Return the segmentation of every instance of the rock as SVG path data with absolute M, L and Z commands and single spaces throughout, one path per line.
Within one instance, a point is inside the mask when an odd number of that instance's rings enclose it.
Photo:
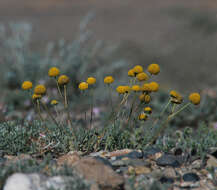
M 217 160 L 214 156 L 210 155 L 206 155 L 208 156 L 207 165 L 206 165 L 208 168 L 213 167 L 217 167 Z
M 64 164 L 71 165 L 75 163 L 76 161 L 80 160 L 81 157 L 80 156 L 77 152 L 72 152 L 74 153 L 70 153 L 62 156 L 57 159 L 57 165 L 60 166 Z
M 129 166 L 128 171 L 129 174 L 134 174 L 135 172 L 136 175 L 147 174 L 151 172 L 151 169 L 147 167 L 141 166 L 137 166 L 135 167 Z
M 49 178 L 43 175 L 35 173 L 31 174 L 15 173 L 7 179 L 6 183 L 3 190 L 51 190 L 49 189 L 56 190 L 65 190 L 69 189 L 69 185 L 71 190 L 84 189 L 84 190 L 88 189 L 88 184 L 87 184 L 83 181 L 78 181 L 81 180 L 78 176 L 57 176 L 51 177 Z M 90 185 L 92 190 L 98 190 L 95 185 L 94 187 L 94 183 Z
M 164 176 L 160 178 L 159 181 L 164 184 L 165 183 L 170 183 L 170 184 L 174 183 L 174 179 L 172 178 L 166 177 Z
M 100 161 L 106 165 L 110 167 L 112 167 L 112 164 L 105 158 L 98 156 L 94 157 L 95 159 Z
M 175 172 L 174 168 L 168 167 L 170 168 L 165 168 L 163 171 L 163 175 L 168 178 L 176 178 L 177 177 L 176 170 Z
M 172 155 L 165 154 L 163 155 L 159 158 L 156 160 L 157 165 L 160 166 L 169 166 L 176 167 L 180 167 L 180 163 L 177 159 L 176 156 Z
M 199 176 L 195 173 L 187 173 L 183 175 L 183 180 L 186 182 L 195 182 L 200 180 Z
M 40 189 L 40 184 L 44 182 L 46 179 L 46 177 L 42 175 L 36 174 L 26 174 L 20 173 L 16 173 L 14 174 L 8 178 L 3 189 L 4 190 L 38 190 Z
M 91 157 L 85 157 L 81 159 L 74 164 L 73 165 L 74 169 L 86 179 L 89 180 L 94 181 L 102 187 L 104 188 L 108 188 L 112 187 L 113 188 L 117 188 L 122 185 L 124 184 L 124 180 L 122 176 L 114 172 L 112 168 L 106 165 L 101 161 L 98 160 Z
M 128 149 L 122 149 L 124 150 L 119 150 L 111 152 L 110 153 L 104 154 L 104 156 L 109 158 L 121 156 L 129 153 L 133 151 L 134 150 Z
M 143 155 L 145 158 L 149 158 L 148 157 L 153 155 L 157 153 L 160 153 L 161 151 L 159 148 L 149 147 L 144 150 L 143 151 Z
M 132 159 L 136 159 L 141 158 L 139 159 L 143 158 L 143 153 L 138 151 L 132 151 L 132 152 L 119 156 L 116 157 L 116 159 L 120 159 L 127 158 Z
M 201 168 L 203 163 L 202 164 L 202 160 L 195 160 L 191 165 L 193 170 L 194 169 L 200 169 Z
M 145 161 L 146 160 L 140 159 L 128 159 L 124 158 L 121 160 L 116 160 L 111 162 L 112 166 L 116 167 L 125 166 L 131 165 L 132 166 L 148 166 L 146 167 L 150 166 L 150 163 Z

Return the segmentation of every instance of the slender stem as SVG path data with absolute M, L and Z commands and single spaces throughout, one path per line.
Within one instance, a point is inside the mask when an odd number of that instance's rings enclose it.
M 181 108 L 179 108 L 181 109 L 176 112 L 170 115 L 172 117 L 176 116 L 176 115 L 182 111 L 190 105 L 191 103 L 190 102 L 188 103 Z
M 134 105 L 136 101 L 137 94 L 135 93 L 132 103 L 130 110 L 130 112 L 127 120 L 127 124 L 128 124 L 131 118 L 133 112 L 134 106 Z
M 177 104 L 174 103 L 171 110 L 171 113 L 174 113 L 175 109 Z
M 114 111 L 112 97 L 112 90 L 110 84 L 108 84 L 108 88 L 109 92 L 110 100 L 112 112 Z
M 90 94 L 91 98 L 90 96 L 91 100 L 90 108 L 91 110 L 90 125 L 90 130 L 92 128 L 93 114 L 93 100 L 94 102 L 93 97 L 94 97 L 93 94 L 93 90 L 91 87 Z
M 158 123 L 159 120 L 165 112 L 169 105 L 170 105 L 171 101 L 171 99 L 169 99 L 168 103 L 167 103 L 157 118 L 157 120 L 156 118 L 152 126 L 154 126 Z M 150 128 L 152 129 L 154 127 Z
M 189 106 L 191 104 L 190 102 L 188 103 L 181 108 L 181 109 L 174 113 L 173 113 L 170 115 L 168 117 L 161 127 L 160 128 L 158 132 L 156 134 L 152 139 L 150 143 L 147 145 L 151 145 L 156 141 L 160 134 L 164 135 L 163 134 L 163 133 L 167 127 L 170 120 L 173 119 L 174 115 L 175 116 Z
M 67 95 L 67 89 L 65 84 L 64 86 L 64 106 L 67 113 L 68 120 L 68 124 L 69 124 L 71 128 L 72 126 L 72 124 L 69 111 L 68 108 Z
M 62 99 L 63 97 L 62 92 L 61 92 L 59 84 L 57 78 L 55 77 L 56 82 L 58 91 L 61 97 Z
M 39 117 L 42 123 L 44 121 L 41 114 L 40 105 L 40 100 L 39 99 L 35 100 L 37 101 L 37 110 Z
M 45 110 L 48 114 L 49 116 L 57 126 L 58 128 L 59 126 L 59 125 L 55 118 L 53 117 L 48 108 L 46 104 L 41 101 L 40 101 Z

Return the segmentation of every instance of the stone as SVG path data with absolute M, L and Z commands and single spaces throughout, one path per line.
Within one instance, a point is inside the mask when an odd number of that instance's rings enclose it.
M 73 168 L 87 180 L 95 181 L 100 186 L 104 188 L 117 188 L 122 185 L 124 184 L 124 178 L 120 175 L 115 172 L 114 172 L 112 168 L 104 164 L 103 162 L 93 158 L 94 157 L 85 157 L 73 164 Z
M 180 167 L 180 164 L 176 157 L 177 156 L 166 154 L 162 155 L 161 157 L 156 160 L 157 165 L 160 166 L 167 166 L 176 167 Z
M 81 157 L 80 156 L 77 152 L 72 152 L 74 153 L 70 153 L 62 156 L 57 159 L 57 165 L 60 166 L 65 164 L 70 165 L 71 165 L 78 161 L 78 159 L 79 161 Z
M 104 154 L 104 156 L 109 158 L 121 156 L 129 153 L 133 151 L 134 150 L 128 149 L 121 149 L 123 150 L 119 150 L 107 153 L 108 154 Z
M 145 158 L 149 158 L 148 157 L 153 155 L 157 153 L 160 153 L 162 151 L 158 148 L 153 147 L 149 147 L 144 150 L 143 151 L 143 155 Z
M 98 156 L 94 157 L 94 158 L 100 161 L 106 165 L 110 167 L 113 167 L 111 163 L 105 158 Z
M 125 166 L 131 165 L 132 166 L 148 166 L 146 167 L 150 166 L 150 163 L 142 159 L 127 159 L 123 158 L 122 160 L 116 160 L 111 162 L 112 166 L 116 167 Z
M 176 170 L 175 172 L 174 168 L 168 167 L 169 168 L 165 168 L 163 171 L 163 175 L 168 178 L 176 178 L 177 177 Z
M 139 159 L 143 158 L 143 153 L 138 151 L 132 151 L 132 152 L 119 156 L 116 157 L 116 159 L 121 159 L 125 158 L 134 159 Z
M 217 160 L 214 156 L 210 155 L 206 155 L 208 156 L 207 164 L 206 165 L 208 168 L 213 167 L 217 167 Z
M 128 171 L 129 174 L 134 174 L 135 172 L 136 175 L 147 174 L 151 172 L 151 169 L 147 167 L 143 166 L 137 166 L 135 167 L 129 166 Z
M 170 183 L 170 184 L 174 183 L 174 179 L 172 178 L 167 177 L 163 176 L 159 179 L 160 182 L 164 184 L 165 183 Z
M 182 176 L 184 177 L 182 177 L 185 182 L 195 182 L 200 180 L 199 176 L 195 173 L 187 173 Z
M 47 178 L 45 176 L 37 174 L 30 174 L 16 173 L 12 175 L 7 179 L 4 187 L 3 190 L 21 190 L 40 190 L 40 184 L 44 182 Z

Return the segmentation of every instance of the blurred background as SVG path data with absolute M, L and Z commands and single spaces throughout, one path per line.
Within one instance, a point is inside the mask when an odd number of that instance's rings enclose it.
M 161 73 L 156 79 L 164 90 L 177 89 L 186 94 L 191 91 L 216 90 L 217 74 L 217 2 L 212 0 L 151 0 L 103 0 L 87 0 L 83 1 L 73 0 L 0 0 L 0 80 L 1 90 L 1 107 L 6 103 L 16 107 L 23 106 L 20 102 L 24 95 L 20 91 L 20 86 L 23 80 L 30 80 L 36 83 L 44 83 L 52 85 L 47 75 L 48 68 L 52 66 L 58 66 L 63 73 L 67 74 L 72 78 L 73 96 L 77 94 L 76 90 L 78 82 L 84 80 L 90 75 L 98 77 L 101 82 L 105 75 L 110 74 L 114 75 L 118 82 L 127 83 L 127 70 L 138 63 L 145 67 L 152 62 L 158 63 L 161 68 Z

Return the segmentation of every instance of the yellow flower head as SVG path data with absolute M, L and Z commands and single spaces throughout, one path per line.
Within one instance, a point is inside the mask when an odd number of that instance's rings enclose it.
M 85 90 L 88 89 L 88 83 L 86 82 L 81 82 L 79 85 L 79 89 L 81 90 Z
M 114 78 L 111 76 L 106 76 L 104 79 L 104 83 L 106 84 L 110 84 L 114 82 Z
M 135 92 L 139 92 L 141 90 L 139 85 L 133 85 L 131 89 Z
M 190 100 L 192 104 L 196 105 L 200 104 L 200 100 L 201 98 L 199 93 L 191 93 L 189 96 L 189 100 Z
M 42 98 L 42 96 L 37 94 L 33 94 L 32 97 L 33 101 L 34 100 Z
M 148 116 L 147 114 L 143 113 L 141 113 L 138 118 L 139 120 L 143 120 L 143 121 L 147 120 Z
M 139 65 L 136 65 L 133 69 L 134 73 L 137 74 L 144 72 L 143 71 L 143 67 Z
M 183 100 L 182 96 L 177 92 L 175 90 L 171 90 L 173 91 L 170 91 L 170 96 L 172 97 L 171 101 L 172 103 L 181 104 Z
M 148 67 L 148 72 L 151 74 L 156 75 L 160 72 L 160 68 L 158 64 L 154 63 L 152 65 L 151 63 Z
M 135 77 L 135 74 L 134 69 L 130 69 L 128 72 L 128 76 L 133 77 Z
M 92 77 L 88 77 L 87 81 L 85 81 L 89 84 L 87 85 L 92 85 L 96 83 L 96 78 Z
M 65 85 L 69 83 L 69 77 L 65 75 L 60 75 L 58 78 L 58 84 L 61 85 Z
M 144 108 L 144 112 L 145 112 L 149 114 L 153 113 L 152 112 L 152 108 L 150 107 L 146 107 Z
M 116 89 L 116 90 L 119 94 L 123 94 L 127 91 L 125 91 L 125 87 L 123 86 L 118 86 Z
M 142 72 L 138 74 L 137 74 L 136 78 L 140 81 L 145 81 L 149 79 L 147 78 L 149 78 L 147 74 L 143 72 Z
M 57 105 L 58 103 L 58 101 L 56 100 L 52 100 L 51 103 L 51 105 Z
M 53 67 L 49 69 L 48 74 L 50 77 L 55 77 L 59 75 L 60 73 L 59 69 L 57 67 Z
M 125 93 L 129 93 L 131 90 L 132 89 L 128 86 L 123 86 L 125 91 Z
M 141 85 L 141 91 L 146 92 L 146 93 L 151 92 L 151 90 L 150 85 L 146 83 L 145 85 L 144 83 L 142 87 Z
M 22 88 L 23 90 L 27 90 L 31 89 L 33 85 L 32 86 L 32 82 L 28 81 L 24 81 L 22 84 Z
M 171 91 L 170 92 L 170 96 L 173 98 L 177 98 L 181 96 L 177 91 L 173 90 Z
M 153 82 L 149 83 L 149 86 L 152 92 L 157 92 L 159 89 L 159 84 L 156 82 Z
M 34 94 L 40 95 L 44 95 L 46 92 L 46 87 L 43 85 L 37 85 L 34 89 Z
M 151 96 L 147 94 L 143 94 L 141 95 L 140 95 L 139 99 L 141 100 L 139 101 L 146 103 L 146 104 L 150 102 L 151 100 Z

